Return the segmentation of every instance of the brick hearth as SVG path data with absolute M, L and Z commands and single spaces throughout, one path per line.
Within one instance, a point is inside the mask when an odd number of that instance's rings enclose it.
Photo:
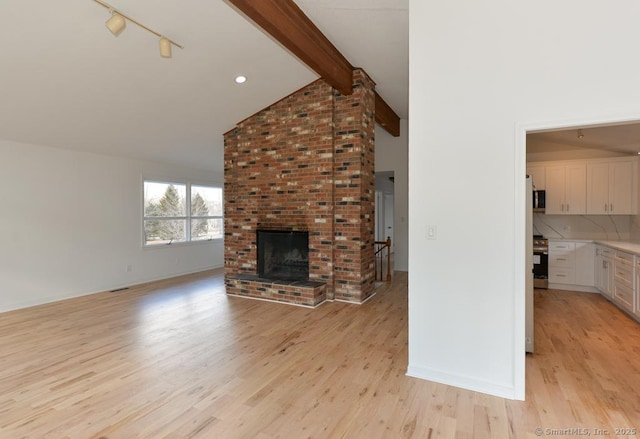
M 374 84 L 362 70 L 355 70 L 352 96 L 342 95 L 322 80 L 318 80 L 243 121 L 225 135 L 225 277 L 227 293 L 283 301 L 313 306 L 326 299 L 362 302 L 374 292 L 374 243 Z M 293 286 L 257 278 L 256 229 L 309 231 L 309 283 Z

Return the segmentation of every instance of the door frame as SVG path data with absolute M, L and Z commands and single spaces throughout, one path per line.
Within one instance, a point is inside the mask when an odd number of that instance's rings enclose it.
M 516 399 L 524 400 L 526 380 L 525 367 L 525 326 L 526 316 L 525 311 L 526 277 L 527 266 L 526 259 L 526 240 L 532 239 L 526 235 L 526 138 L 527 133 L 586 128 L 595 126 L 614 125 L 620 125 L 640 122 L 640 115 L 636 113 L 614 116 L 595 116 L 588 118 L 569 120 L 551 120 L 535 122 L 515 122 L 515 179 L 514 216 L 515 224 L 514 255 L 515 267 L 522 267 L 514 272 L 515 281 L 514 300 L 514 391 Z

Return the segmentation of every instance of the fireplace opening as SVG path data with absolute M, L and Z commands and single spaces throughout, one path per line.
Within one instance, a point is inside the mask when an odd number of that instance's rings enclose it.
M 258 276 L 268 279 L 292 281 L 301 280 L 308 281 L 309 273 L 309 261 L 308 257 L 309 249 L 309 243 L 308 232 L 296 231 L 257 230 Z

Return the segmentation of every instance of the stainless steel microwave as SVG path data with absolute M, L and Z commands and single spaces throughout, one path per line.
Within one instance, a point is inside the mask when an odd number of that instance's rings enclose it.
M 546 206 L 546 191 L 544 190 L 534 190 L 532 199 L 533 201 L 533 210 L 536 211 L 544 211 L 544 210 Z

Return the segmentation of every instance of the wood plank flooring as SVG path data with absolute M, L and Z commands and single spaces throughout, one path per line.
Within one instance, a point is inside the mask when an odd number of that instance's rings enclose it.
M 585 428 L 594 436 L 602 428 L 612 437 L 635 437 L 617 434 L 615 428 L 640 428 L 640 326 L 598 295 L 549 290 L 536 292 L 536 355 L 527 357 L 527 401 L 511 401 L 404 376 L 407 364 L 407 273 L 397 273 L 391 286 L 381 287 L 375 297 L 361 306 L 336 302 L 323 304 L 316 310 L 226 296 L 220 269 L 155 283 L 115 293 L 102 293 L 0 315 L 0 438 L 261 438 L 536 438 L 536 428 L 542 428 L 542 436 L 571 436 L 564 429 Z

